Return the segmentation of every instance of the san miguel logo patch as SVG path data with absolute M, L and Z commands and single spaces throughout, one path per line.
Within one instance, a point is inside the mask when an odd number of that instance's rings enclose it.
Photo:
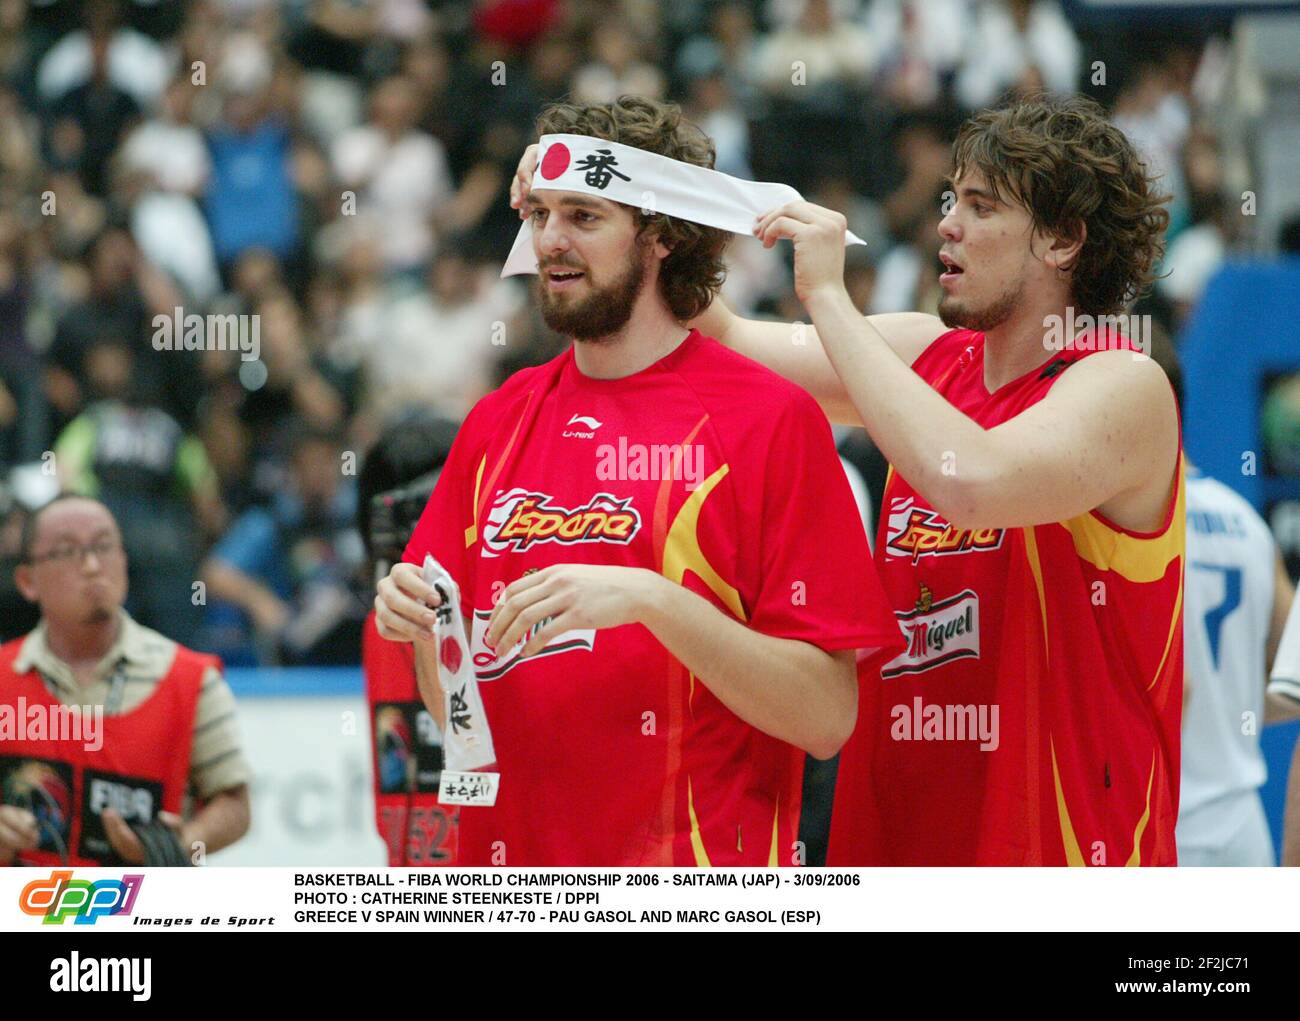
M 919 673 L 958 659 L 980 658 L 979 597 L 972 589 L 965 589 L 950 597 L 936 601 L 928 587 L 922 584 L 914 609 L 895 613 L 907 645 L 904 651 L 881 668 L 881 676 L 886 679 L 905 674 Z
M 506 552 L 522 552 L 540 543 L 551 542 L 570 544 L 597 542 L 628 544 L 641 528 L 641 519 L 630 498 L 618 499 L 607 493 L 596 494 L 585 505 L 571 509 L 555 505 L 548 494 L 513 489 L 499 496 L 489 512 L 484 538 L 483 556 L 496 556 Z
M 909 558 L 915 564 L 922 556 L 940 556 L 999 549 L 1002 544 L 1005 530 L 996 528 L 978 529 L 962 529 L 954 527 L 929 508 L 915 506 L 913 497 L 896 498 L 892 503 L 889 514 L 886 550 L 887 554 Z

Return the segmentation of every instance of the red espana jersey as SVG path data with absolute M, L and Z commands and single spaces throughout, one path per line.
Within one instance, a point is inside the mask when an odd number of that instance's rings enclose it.
M 617 380 L 591 379 L 578 371 L 571 349 L 548 364 L 520 372 L 473 408 L 403 557 L 418 565 L 427 550 L 457 578 L 471 626 L 471 650 L 497 752 L 501 781 L 496 806 L 461 808 L 459 865 L 787 865 L 795 856 L 804 753 L 742 722 L 640 624 L 560 634 L 534 656 L 486 648 L 482 639 L 496 596 L 527 571 L 565 562 L 649 568 L 688 588 L 758 632 L 834 650 L 901 647 L 900 637 L 871 564 L 865 534 L 823 415 L 806 392 L 694 331 L 674 351 L 642 372 Z
M 1159 531 L 1142 535 L 1117 526 L 1095 511 L 1064 521 L 1023 528 L 953 529 L 904 478 L 891 471 L 885 490 L 876 548 L 877 565 L 908 647 L 864 682 L 858 729 L 842 756 L 829 851 L 830 865 L 1174 865 L 1178 796 L 1183 647 L 1184 474 L 1181 448 L 1167 515 Z M 984 334 L 957 329 L 941 336 L 917 360 L 913 369 L 951 404 L 990 429 L 1042 399 L 1068 366 L 1092 352 L 1070 348 L 991 394 L 984 388 Z

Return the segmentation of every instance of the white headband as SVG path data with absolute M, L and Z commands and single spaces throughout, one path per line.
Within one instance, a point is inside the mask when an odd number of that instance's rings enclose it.
M 755 219 L 777 207 L 803 198 L 792 186 L 776 183 L 747 181 L 713 170 L 591 136 L 549 133 L 539 140 L 540 155 L 531 190 L 557 190 L 579 192 L 734 233 L 752 235 Z M 501 277 L 539 271 L 533 249 L 531 219 L 525 219 L 502 270 Z M 846 244 L 866 244 L 858 236 L 846 231 Z

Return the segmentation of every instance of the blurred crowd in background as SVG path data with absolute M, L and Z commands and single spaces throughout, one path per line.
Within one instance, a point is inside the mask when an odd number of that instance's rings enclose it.
M 1227 19 L 1174 24 L 1074 23 L 1057 2 L 1020 0 L 569 0 L 195 0 L 0 0 L 0 555 L 0 631 L 13 638 L 36 622 L 9 579 L 22 515 L 61 487 L 98 495 L 117 515 L 130 561 L 130 613 L 186 645 L 221 654 L 228 664 L 355 663 L 373 579 L 357 524 L 356 471 L 377 437 L 400 422 L 434 416 L 454 422 L 516 368 L 554 357 L 564 343 L 539 321 L 524 278 L 498 278 L 520 220 L 508 204 L 509 181 L 542 107 L 559 98 L 602 103 L 627 92 L 674 100 L 715 140 L 720 171 L 792 184 L 814 201 L 840 210 L 868 246 L 849 249 L 849 290 L 864 312 L 934 309 L 939 294 L 938 233 L 951 140 L 964 115 L 1021 91 L 1083 92 L 1099 100 L 1144 152 L 1172 198 L 1166 276 L 1139 309 L 1174 340 L 1212 271 L 1233 251 L 1300 250 L 1299 205 L 1265 223 L 1242 203 L 1261 177 L 1251 140 L 1267 106 L 1265 78 Z M 792 291 L 789 252 L 737 240 L 723 297 L 745 315 L 807 318 Z M 156 316 L 257 316 L 257 359 L 229 350 L 158 350 Z M 860 434 L 844 447 L 870 481 L 883 467 Z

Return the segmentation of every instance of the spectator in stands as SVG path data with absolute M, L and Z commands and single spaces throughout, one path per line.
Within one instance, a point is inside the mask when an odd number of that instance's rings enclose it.
M 281 264 L 274 254 L 264 248 L 251 248 L 244 251 L 234 263 L 230 271 L 230 289 L 216 300 L 213 311 L 223 313 L 251 314 L 265 297 L 286 287 Z
M 112 0 L 89 0 L 84 6 L 84 27 L 66 34 L 47 51 L 40 61 L 37 73 L 37 83 L 41 99 L 48 104 L 55 104 L 74 90 L 85 85 L 95 76 L 97 66 L 102 65 L 103 78 L 112 88 L 128 95 L 135 106 L 148 107 L 158 98 L 170 76 L 169 59 L 161 47 L 146 35 L 122 23 L 119 6 Z
M 197 372 L 197 359 L 193 352 L 174 351 L 159 359 L 151 345 L 154 315 L 171 316 L 181 301 L 180 292 L 142 256 L 128 231 L 112 224 L 95 239 L 85 260 L 89 283 L 84 298 L 73 303 L 60 318 L 44 362 L 45 391 L 52 408 L 55 435 L 84 407 L 86 378 L 85 359 L 91 347 L 108 336 L 126 342 L 139 357 L 134 362 L 140 385 L 185 426 L 192 422 L 200 382 Z
M 1184 96 L 1176 90 L 1168 69 L 1160 58 L 1144 57 L 1120 80 L 1112 116 L 1113 121 L 1132 141 L 1154 176 L 1161 180 L 1163 191 L 1171 193 L 1169 239 L 1173 239 L 1187 222 L 1186 191 L 1181 154 L 1191 127 L 1191 114 Z
M 937 196 L 945 190 L 952 159 L 950 141 L 952 130 L 942 113 L 936 109 L 904 115 L 892 129 L 892 149 L 898 158 L 902 171 L 902 180 L 884 199 L 882 205 L 888 229 L 896 240 L 902 241 L 910 237 L 910 229 L 917 217 L 931 212 Z
M 432 221 L 437 209 L 453 194 L 445 151 L 440 141 L 417 127 L 421 99 L 412 80 L 396 75 L 377 85 L 372 96 L 369 122 L 342 134 L 335 142 L 330 156 L 333 173 L 341 188 L 355 192 L 358 213 L 374 219 L 386 268 L 394 273 L 415 270 L 427 260 L 434 248 Z
M 1157 281 L 1157 290 L 1173 305 L 1175 329 L 1180 329 L 1200 298 L 1206 284 L 1222 264 L 1244 218 L 1232 215 L 1237 206 L 1225 196 L 1223 168 L 1217 141 L 1205 124 L 1193 128 L 1182 154 L 1182 176 L 1188 191 L 1188 225 L 1171 240 L 1164 259 L 1165 275 Z
M 931 203 L 921 206 L 910 225 L 907 243 L 895 245 L 882 258 L 877 266 L 870 312 L 875 313 L 911 311 L 936 312 L 942 292 L 939 282 L 941 265 L 938 257 L 942 240 L 937 231 L 943 215 L 943 197 L 937 194 Z
M 230 619 L 218 601 L 238 609 L 246 636 L 254 642 L 264 661 L 315 665 L 357 662 L 362 625 L 369 603 L 363 594 L 364 549 L 356 527 L 355 464 L 349 470 L 337 432 L 300 425 L 293 440 L 289 487 L 277 493 L 268 507 L 254 507 L 244 513 L 214 548 L 201 572 L 218 618 Z
M 965 34 L 966 52 L 955 82 L 956 96 L 965 108 L 974 109 L 991 105 L 1009 91 L 1028 93 L 1045 90 L 1060 94 L 1072 93 L 1078 88 L 1081 63 L 1081 49 L 1078 39 L 1056 0 L 989 0 L 976 5 L 973 28 Z
M 31 512 L 18 497 L 13 486 L 7 482 L 0 485 L 0 642 L 5 642 L 29 632 L 40 622 L 40 608 L 25 599 L 18 588 L 14 573 L 21 561 L 21 536 L 24 523 Z
M 44 149 L 49 163 L 53 166 L 77 171 L 88 191 L 98 196 L 106 193 L 108 181 L 107 165 L 120 139 L 141 113 L 135 100 L 111 81 L 108 69 L 109 36 L 97 33 L 89 39 L 91 63 L 89 79 L 69 90 L 50 105 Z
M 877 79 L 885 95 L 902 109 L 924 109 L 938 102 L 961 64 L 963 43 L 972 29 L 967 0 L 871 0 L 864 22 L 879 55 Z
M 330 432 L 341 432 L 355 400 L 354 375 L 340 370 L 324 354 L 311 348 L 300 308 L 287 290 L 267 292 L 254 310 L 259 319 L 260 361 L 230 361 L 230 365 L 239 375 L 226 381 L 238 398 L 238 422 L 251 433 L 250 467 L 252 486 L 265 498 L 281 489 L 285 481 L 285 465 L 296 420 L 301 419 L 314 428 Z M 264 366 L 264 372 L 257 371 L 256 365 Z
M 876 282 L 876 264 L 869 246 L 854 246 L 851 251 L 846 250 L 845 285 L 855 308 L 866 314 L 873 308 Z M 871 531 L 867 535 L 871 539 Z
M 42 450 L 39 432 L 40 400 L 37 358 L 27 341 L 33 284 L 30 278 L 29 259 L 20 222 L 13 213 L 0 208 L 0 465 L 37 458 Z
M 751 70 L 758 44 L 752 11 L 745 3 L 725 2 L 717 5 L 711 13 L 707 32 L 694 35 L 684 42 L 676 58 L 675 74 L 683 83 L 720 74 L 724 80 L 727 93 L 744 107 L 753 110 L 758 95 L 751 77 Z
M 747 179 L 754 176 L 749 164 L 749 126 L 745 111 L 731 90 L 730 80 L 719 64 L 692 76 L 689 82 L 689 96 L 685 106 L 687 116 L 713 140 L 716 152 L 715 168 L 720 172 Z
M 193 642 L 200 620 L 199 603 L 193 597 L 203 533 L 215 539 L 227 523 L 216 479 L 202 443 L 140 389 L 133 350 L 124 342 L 110 337 L 92 346 L 86 358 L 87 388 L 92 401 L 60 434 L 53 450 L 62 489 L 100 500 L 117 520 L 130 567 L 128 606 L 133 617 L 146 627 L 163 628 L 179 642 Z M 161 352 L 155 357 L 170 357 L 178 352 Z
M 383 341 L 368 350 L 365 363 L 367 416 L 380 423 L 407 406 L 421 405 L 459 422 L 477 400 L 492 388 L 493 370 L 515 333 L 515 321 L 525 307 L 526 295 L 515 279 L 497 280 L 491 269 L 470 261 L 452 245 L 432 262 L 425 288 L 394 303 L 383 324 Z
M 825 174 L 809 194 L 810 201 L 822 206 L 835 209 L 845 215 L 849 229 L 866 241 L 869 249 L 882 251 L 890 246 L 890 238 L 886 220 L 882 207 L 861 193 L 857 188 L 850 172 L 831 159 L 824 162 Z
M 618 20 L 606 19 L 597 24 L 592 36 L 592 60 L 578 70 L 573 79 L 573 98 L 578 103 L 608 103 L 626 93 L 653 98 L 663 98 L 665 83 L 661 71 L 644 57 L 643 49 L 629 27 Z
M 166 274 L 188 305 L 206 306 L 221 291 L 221 282 L 210 233 L 199 206 L 191 196 L 159 188 L 152 172 L 144 168 L 130 169 L 120 166 L 114 190 L 115 201 L 128 211 L 131 234 L 147 263 Z
M 0 143 L 0 193 L 6 197 L 6 204 L 14 205 L 24 189 L 34 186 L 45 168 L 41 161 L 40 143 L 41 133 L 37 119 L 23 105 L 21 95 L 11 89 L 0 78 Z
M 170 83 L 163 95 L 158 113 L 137 126 L 122 142 L 120 157 L 126 169 L 148 171 L 158 189 L 197 198 L 202 195 L 211 171 L 211 162 L 203 134 L 194 122 L 193 109 L 197 90 L 188 77 L 179 77 Z
M 41 206 L 56 211 L 57 215 L 45 216 L 34 240 L 52 259 L 59 262 L 59 278 L 52 282 L 47 294 L 50 312 L 58 316 L 72 303 L 84 297 L 83 283 L 87 275 L 79 264 L 109 223 L 109 208 L 106 201 L 88 193 L 76 172 L 52 170 L 42 184 Z
M 26 25 L 29 5 L 23 0 L 0 0 L 0 87 L 6 86 L 15 90 L 25 102 L 34 106 L 37 101 L 35 86 L 36 60 L 39 52 L 34 31 Z
M 875 49 L 869 36 L 861 26 L 836 15 L 831 0 L 801 0 L 799 16 L 792 24 L 774 31 L 759 44 L 754 63 L 754 76 L 764 91 L 799 103 L 838 108 L 846 107 L 850 96 L 865 86 L 874 67 Z
M 229 45 L 218 82 L 225 91 L 222 120 L 208 133 L 213 168 L 205 196 L 205 206 L 219 263 L 227 267 L 249 248 L 264 247 L 283 262 L 296 255 L 299 238 L 299 212 L 291 165 L 291 136 L 287 125 L 271 110 L 271 59 L 260 44 L 241 36 L 238 44 Z
M 372 225 L 343 220 L 329 228 L 331 241 L 342 251 L 319 260 L 337 271 L 340 290 L 338 320 L 333 343 L 335 354 L 343 363 L 354 366 L 362 363 L 372 349 L 384 342 L 385 319 L 394 296 L 386 281 L 378 239 Z

